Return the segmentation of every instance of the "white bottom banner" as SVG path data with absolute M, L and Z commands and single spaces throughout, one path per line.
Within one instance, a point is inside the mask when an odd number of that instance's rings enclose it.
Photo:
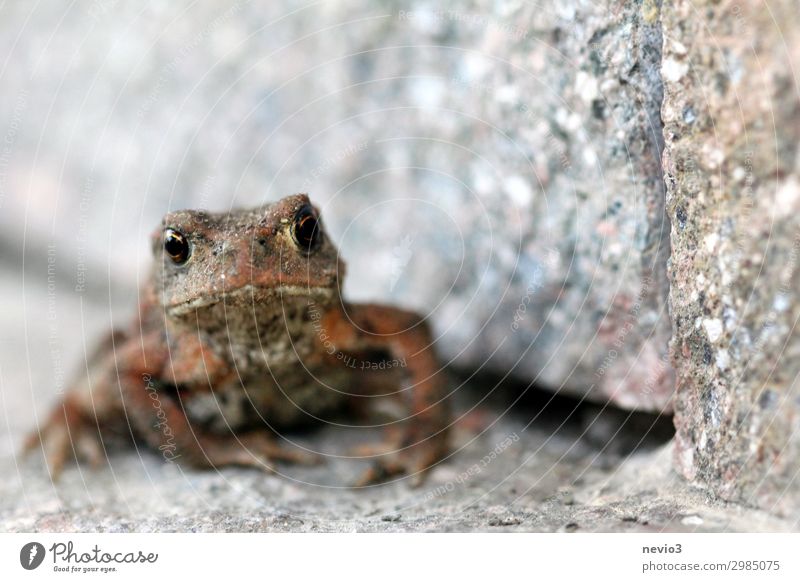
M 208 580 L 218 576 L 225 580 L 275 579 L 371 581 L 456 580 L 496 580 L 508 577 L 517 580 L 552 580 L 562 578 L 592 580 L 798 580 L 798 534 L 327 534 L 0 534 L 0 580 L 92 579 L 97 580 Z

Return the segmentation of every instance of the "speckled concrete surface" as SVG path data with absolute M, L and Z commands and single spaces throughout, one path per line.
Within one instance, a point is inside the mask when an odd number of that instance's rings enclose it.
M 792 1 L 770 1 L 768 10 L 756 3 L 677 2 L 664 9 L 664 24 L 671 32 L 665 43 L 663 70 L 666 92 L 663 110 L 666 141 L 665 169 L 669 186 L 668 211 L 672 219 L 671 304 L 674 331 L 673 358 L 679 373 L 676 462 L 682 473 L 724 498 L 741 500 L 795 517 L 800 516 L 800 336 L 796 327 L 800 313 L 800 269 L 800 233 L 796 219 L 800 208 L 800 94 L 795 66 L 800 60 L 800 32 L 788 24 L 797 18 L 798 4 Z M 695 42 L 702 35 L 710 42 Z
M 56 488 L 33 467 L 27 466 L 19 474 L 6 456 L 1 465 L 7 477 L 0 486 L 0 528 L 4 531 L 207 531 L 459 531 L 646 531 L 793 531 L 799 524 L 754 510 L 712 502 L 702 491 L 688 488 L 670 469 L 669 451 L 634 459 L 631 466 L 586 469 L 582 446 L 562 460 L 561 456 L 571 443 L 550 443 L 539 449 L 546 438 L 540 431 L 523 436 L 520 446 L 508 451 L 490 469 L 458 485 L 459 476 L 475 464 L 507 434 L 493 430 L 472 447 L 438 469 L 423 489 L 415 490 L 401 483 L 364 490 L 336 489 L 325 486 L 332 475 L 349 476 L 353 473 L 333 463 L 312 472 L 287 470 L 292 479 L 239 470 L 226 470 L 220 474 L 184 472 L 152 455 L 114 454 L 110 468 L 95 473 L 71 471 Z M 540 452 L 528 461 L 522 445 Z M 574 475 L 582 475 L 577 485 L 570 481 Z
M 219 473 L 186 470 L 146 450 L 109 442 L 108 463 L 97 470 L 70 468 L 54 486 L 38 454 L 24 460 L 16 455 L 22 437 L 46 411 L 54 399 L 50 382 L 53 358 L 63 360 L 66 370 L 83 357 L 81 341 L 72 342 L 53 352 L 48 340 L 54 323 L 66 330 L 85 330 L 89 337 L 111 314 L 118 320 L 130 309 L 124 306 L 108 306 L 101 296 L 81 304 L 62 301 L 56 322 L 38 316 L 52 299 L 46 288 L 30 285 L 37 266 L 26 273 L 6 267 L 0 270 L 0 302 L 6 307 L 4 325 L 0 327 L 0 472 L 0 531 L 596 531 L 785 531 L 798 525 L 760 512 L 713 501 L 705 492 L 690 487 L 671 469 L 669 443 L 672 427 L 669 419 L 605 408 L 535 390 L 515 404 L 520 388 L 499 383 L 495 377 L 473 378 L 458 389 L 458 409 L 463 417 L 454 434 L 455 454 L 436 469 L 422 489 L 412 489 L 405 481 L 362 489 L 350 487 L 366 465 L 340 457 L 356 444 L 378 438 L 368 431 L 346 432 L 333 427 L 287 436 L 328 455 L 326 464 L 318 467 L 282 467 L 282 477 L 233 468 Z M 457 387 L 466 379 L 453 376 Z

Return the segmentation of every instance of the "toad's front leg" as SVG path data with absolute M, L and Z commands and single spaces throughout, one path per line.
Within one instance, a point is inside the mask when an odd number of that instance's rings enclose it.
M 113 332 L 101 341 L 86 361 L 86 368 L 72 380 L 67 390 L 58 404 L 54 406 L 44 422 L 28 435 L 23 445 L 22 454 L 28 454 L 38 448 L 42 449 L 52 480 L 58 480 L 67 461 L 74 459 L 90 462 L 92 466 L 99 466 L 106 456 L 101 433 L 107 429 L 117 429 L 113 432 L 124 432 L 125 427 L 120 395 L 116 362 L 117 354 L 123 352 L 128 342 L 124 332 Z
M 100 464 L 105 455 L 103 435 L 109 432 L 138 436 L 134 421 L 148 417 L 155 406 L 148 396 L 148 387 L 152 385 L 151 378 L 156 376 L 165 368 L 167 352 L 162 332 L 151 332 L 137 337 L 115 332 L 101 343 L 87 362 L 86 370 L 74 380 L 59 404 L 55 406 L 45 422 L 27 438 L 23 451 L 28 452 L 39 446 L 43 449 L 52 479 L 58 479 L 66 462 L 73 458 L 78 461 L 87 460 L 95 466 Z
M 151 447 L 160 451 L 166 460 L 176 460 L 195 467 L 218 469 L 227 466 L 246 466 L 272 472 L 274 461 L 304 464 L 316 464 L 320 458 L 307 452 L 283 447 L 265 429 L 239 432 L 232 428 L 226 433 L 215 432 L 193 423 L 185 410 L 193 398 L 206 397 L 219 386 L 229 383 L 236 377 L 235 371 L 203 344 L 197 336 L 187 334 L 174 341 L 170 352 L 173 356 L 165 360 L 158 371 L 146 372 L 141 369 L 129 373 L 129 381 L 123 384 L 124 403 L 137 435 L 145 440 Z M 221 405 L 218 412 L 224 419 L 224 411 Z
M 162 332 L 155 332 L 131 339 L 117 332 L 102 342 L 88 362 L 87 370 L 75 380 L 68 391 L 43 424 L 26 439 L 23 450 L 28 453 L 39 446 L 44 452 L 52 478 L 56 480 L 60 475 L 66 462 L 72 458 L 89 461 L 96 467 L 106 457 L 102 436 L 106 429 L 144 439 L 152 447 L 159 450 L 165 459 L 185 461 L 194 466 L 221 468 L 230 465 L 251 466 L 267 471 L 273 470 L 272 461 L 313 464 L 318 458 L 302 451 L 287 450 L 263 431 L 221 435 L 207 432 L 192 425 L 185 413 L 180 391 L 173 388 L 195 372 L 197 367 L 210 371 L 204 375 L 210 383 L 229 372 L 194 336 L 184 338 L 178 351 L 171 351 L 176 358 L 169 358 Z
M 186 414 L 184 399 L 192 398 L 191 392 L 162 387 L 153 392 L 137 390 L 127 394 L 126 401 L 131 404 L 132 418 L 139 434 L 146 440 L 151 447 L 160 451 L 166 460 L 180 462 L 194 467 L 219 469 L 228 466 L 252 467 L 268 472 L 274 472 L 274 461 L 310 465 L 319 463 L 319 457 L 305 451 L 287 448 L 282 445 L 264 429 L 239 433 L 232 430 L 223 434 L 206 430 L 192 424 Z
M 365 304 L 345 306 L 346 311 L 336 309 L 326 314 L 322 325 L 338 350 L 352 352 L 375 350 L 385 351 L 394 359 L 403 363 L 411 384 L 401 391 L 408 415 L 404 422 L 405 428 L 399 441 L 388 443 L 389 452 L 380 456 L 378 463 L 364 475 L 358 485 L 364 485 L 380 481 L 397 474 L 405 473 L 411 476 L 413 485 L 421 484 L 427 470 L 442 459 L 448 452 L 447 434 L 450 420 L 445 373 L 440 368 L 432 343 L 432 337 L 427 323 L 417 314 L 391 307 Z

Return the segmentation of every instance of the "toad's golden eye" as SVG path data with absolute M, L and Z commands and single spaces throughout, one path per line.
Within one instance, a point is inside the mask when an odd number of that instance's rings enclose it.
M 295 215 L 292 232 L 295 243 L 302 249 L 306 251 L 312 251 L 318 246 L 322 239 L 322 233 L 318 218 L 314 209 L 309 204 L 301 208 Z
M 188 259 L 190 254 L 190 246 L 186 237 L 181 233 L 172 229 L 166 229 L 164 236 L 164 248 L 167 255 L 177 264 L 185 263 Z

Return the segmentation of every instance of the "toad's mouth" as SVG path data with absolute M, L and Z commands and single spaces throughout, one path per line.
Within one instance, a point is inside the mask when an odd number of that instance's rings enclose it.
M 202 296 L 174 305 L 168 306 L 167 311 L 170 316 L 183 316 L 221 304 L 231 308 L 251 308 L 267 305 L 271 305 L 279 308 L 283 302 L 295 303 L 303 298 L 311 304 L 317 302 L 325 304 L 335 297 L 335 289 L 328 287 L 316 287 L 285 285 L 274 287 L 261 287 L 253 285 L 247 285 L 240 288 L 227 291 L 221 291 L 212 295 Z

